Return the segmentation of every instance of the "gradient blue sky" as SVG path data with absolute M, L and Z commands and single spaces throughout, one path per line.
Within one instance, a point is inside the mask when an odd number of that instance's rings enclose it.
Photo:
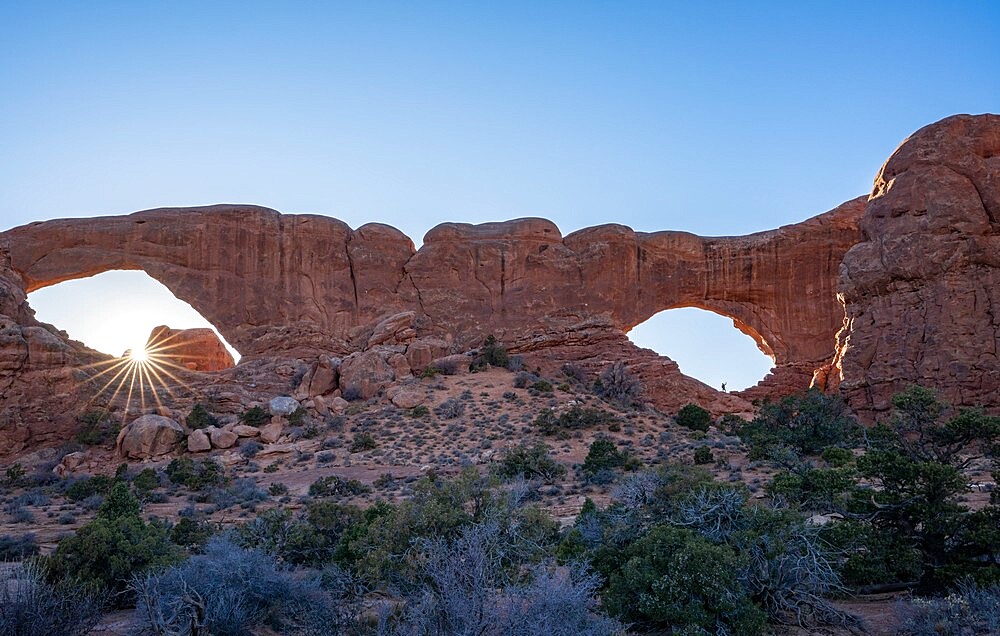
M 484 221 L 536 215 L 553 219 L 565 233 L 593 224 L 618 221 L 639 230 L 681 229 L 704 234 L 741 234 L 799 221 L 868 190 L 880 164 L 909 132 L 952 113 L 1000 111 L 1000 2 L 775 3 L 645 2 L 362 3 L 298 2 L 38 2 L 0 2 L 0 228 L 48 218 L 125 213 L 157 206 L 241 202 L 338 217 L 355 227 L 371 220 L 394 224 L 419 242 L 426 230 L 443 220 Z M 88 342 L 175 319 L 153 299 L 153 287 L 104 275 L 72 297 L 69 283 L 32 295 L 40 316 Z M 760 356 L 737 354 L 723 336 L 747 340 L 722 318 L 669 320 L 665 313 L 648 326 L 642 342 L 678 359 L 683 369 L 715 385 L 742 386 L 760 377 Z M 102 290 L 137 311 L 115 311 L 87 299 Z

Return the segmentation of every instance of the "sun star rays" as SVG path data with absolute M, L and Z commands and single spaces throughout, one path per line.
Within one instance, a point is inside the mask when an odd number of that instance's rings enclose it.
M 82 370 L 97 371 L 85 381 L 97 388 L 89 403 L 106 399 L 108 406 L 124 400 L 122 412 L 124 418 L 136 403 L 143 412 L 151 406 L 162 407 L 161 391 L 173 398 L 176 387 L 191 388 L 182 376 L 192 370 L 184 364 L 203 358 L 183 353 L 184 342 L 172 342 L 177 334 L 164 336 L 163 332 L 155 332 L 145 345 L 128 350 L 123 356 L 87 365 Z

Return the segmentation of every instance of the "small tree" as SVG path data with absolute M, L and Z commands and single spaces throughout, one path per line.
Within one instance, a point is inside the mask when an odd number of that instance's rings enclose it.
M 707 431 L 712 421 L 711 413 L 705 409 L 693 403 L 689 403 L 680 409 L 676 417 L 676 422 L 680 425 L 686 428 L 697 431 Z
M 593 475 L 603 470 L 609 470 L 623 466 L 628 458 L 627 454 L 619 450 L 611 439 L 604 438 L 597 438 L 590 446 L 589 450 L 582 467 L 583 472 L 587 475 Z
M 702 465 L 711 463 L 714 459 L 711 449 L 706 445 L 702 445 L 696 449 L 693 457 L 695 465 Z

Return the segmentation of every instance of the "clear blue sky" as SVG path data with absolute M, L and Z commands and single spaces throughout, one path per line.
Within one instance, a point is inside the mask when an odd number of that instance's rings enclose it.
M 483 221 L 528 216 L 548 216 L 566 233 L 584 226 L 615 221 L 640 230 L 679 229 L 705 234 L 742 234 L 801 220 L 869 190 L 878 166 L 908 133 L 954 112 L 1000 112 L 1000 2 L 778 3 L 645 2 L 361 3 L 303 2 L 0 2 L 0 228 L 46 218 L 126 213 L 156 206 L 248 202 L 291 212 L 328 213 L 356 226 L 373 220 L 395 225 L 419 241 L 425 231 L 442 220 Z M 74 324 L 75 317 L 102 307 L 32 297 L 41 316 L 88 342 L 97 336 Z M 709 331 L 711 321 L 657 328 L 647 343 L 685 363 L 678 348 Z M 740 387 L 743 362 L 724 345 L 693 353 L 712 362 L 721 374 L 703 379 Z M 113 315 L 96 322 L 110 333 Z

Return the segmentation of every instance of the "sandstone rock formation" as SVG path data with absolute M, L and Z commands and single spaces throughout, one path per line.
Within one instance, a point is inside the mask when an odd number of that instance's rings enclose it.
M 419 252 L 398 230 L 374 223 L 355 230 L 328 217 L 284 215 L 252 205 L 153 210 L 128 216 L 36 222 L 0 234 L 0 342 L 0 414 L 0 442 L 57 441 L 72 431 L 72 407 L 55 419 L 43 402 L 54 394 L 79 409 L 95 396 L 91 362 L 108 358 L 35 321 L 25 294 L 52 284 L 113 269 L 143 269 L 204 315 L 243 355 L 240 365 L 209 378 L 197 374 L 183 380 L 183 388 L 196 400 L 200 387 L 213 386 L 213 400 L 223 412 L 237 413 L 255 399 L 289 390 L 302 401 L 325 395 L 342 402 L 337 390 L 364 399 L 436 362 L 468 366 L 466 353 L 491 333 L 530 364 L 553 374 L 569 362 L 594 375 L 616 360 L 624 360 L 644 382 L 649 400 L 668 411 L 694 400 L 717 413 L 750 411 L 749 399 L 806 388 L 815 368 L 831 357 L 843 312 L 833 293 L 840 256 L 860 237 L 856 223 L 864 202 L 856 200 L 799 224 L 743 237 L 704 238 L 681 232 L 639 233 L 619 224 L 589 228 L 563 237 L 552 223 L 537 218 L 474 226 L 448 223 L 429 231 Z M 625 333 L 661 310 L 692 305 L 727 315 L 777 362 L 772 376 L 744 395 L 724 394 L 680 373 L 674 362 L 631 344 Z M 227 367 L 220 343 L 207 337 L 192 340 L 193 359 L 210 349 L 209 362 L 190 370 L 194 373 Z M 137 416 L 151 404 L 127 406 Z M 184 332 L 165 334 L 178 342 Z
M 839 288 L 845 304 L 846 318 L 834 364 L 836 381 L 853 406 L 871 416 L 888 408 L 891 396 L 913 382 L 936 388 L 955 404 L 1000 407 L 1000 159 L 1000 115 L 958 115 L 923 128 L 902 143 L 880 170 L 860 224 L 864 239 L 844 255 Z
M 174 450 L 185 436 L 183 428 L 176 422 L 169 418 L 157 415 L 145 415 L 133 421 L 127 425 L 119 432 L 116 442 L 116 450 L 121 457 L 131 459 L 147 459 L 166 454 Z
M 490 333 L 531 366 L 555 375 L 567 363 L 592 376 L 613 362 L 622 360 L 642 380 L 648 400 L 668 412 L 694 401 L 717 413 L 749 411 L 751 399 L 784 395 L 814 383 L 830 390 L 840 387 L 855 406 L 872 413 L 885 407 L 889 395 L 911 381 L 941 386 L 951 401 L 998 406 L 997 323 L 993 315 L 1000 249 L 995 234 L 1000 202 L 997 116 L 955 116 L 916 132 L 884 165 L 873 192 L 804 222 L 746 236 L 705 238 L 682 232 L 641 233 L 613 223 L 563 235 L 549 220 L 527 219 L 478 225 L 444 223 L 427 233 L 420 251 L 398 230 L 375 223 L 354 230 L 328 216 L 284 215 L 266 208 L 234 205 L 149 210 L 126 216 L 37 222 L 0 233 L 0 446 L 6 450 L 59 441 L 72 431 L 74 416 L 94 399 L 95 364 L 108 359 L 34 319 L 26 294 L 46 286 L 115 269 L 142 269 L 204 315 L 244 356 L 234 369 L 220 356 L 187 371 L 178 389 L 191 402 L 210 389 L 218 411 L 235 414 L 256 401 L 290 392 L 308 408 L 331 414 L 347 406 L 342 396 L 368 398 L 437 362 L 467 367 L 470 352 Z M 773 372 L 757 386 L 738 394 L 724 394 L 680 373 L 673 361 L 631 344 L 627 332 L 659 311 L 691 305 L 727 316 L 776 362 Z M 156 410 L 159 392 L 126 408 L 133 417 Z M 288 422 L 277 417 L 260 435 L 276 442 Z M 221 346 L 199 343 L 194 351 Z
M 152 330 L 146 345 L 148 353 L 167 362 L 196 371 L 210 372 L 221 371 L 235 366 L 234 358 L 216 334 L 209 328 L 173 329 L 166 326 L 158 326 Z

